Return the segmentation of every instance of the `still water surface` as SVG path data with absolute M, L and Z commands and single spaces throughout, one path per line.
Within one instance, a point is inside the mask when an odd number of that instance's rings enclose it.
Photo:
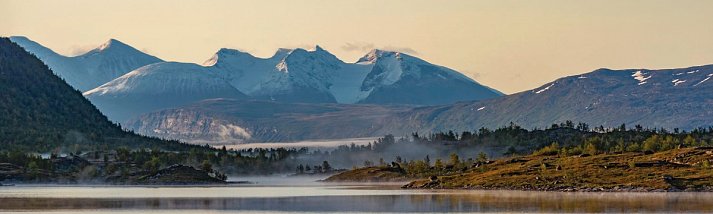
M 339 185 L 315 183 L 311 184 L 302 183 L 298 185 L 280 184 L 262 184 L 209 187 L 73 186 L 12 186 L 0 187 L 0 212 L 10 212 L 97 213 L 226 213 L 234 212 L 251 213 L 330 212 L 378 213 L 421 212 L 615 212 L 654 212 L 671 213 L 694 212 L 713 212 L 713 193 L 573 193 L 551 192 L 438 190 L 403 190 L 393 185 Z

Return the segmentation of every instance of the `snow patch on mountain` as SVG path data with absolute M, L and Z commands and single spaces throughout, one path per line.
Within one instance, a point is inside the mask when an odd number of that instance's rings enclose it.
M 286 89 L 287 81 L 283 74 L 275 72 L 280 69 L 275 66 L 292 50 L 283 49 L 279 50 L 275 55 L 269 58 L 259 58 L 244 52 L 232 49 L 222 48 L 212 58 L 206 61 L 203 65 L 208 67 L 208 71 L 226 80 L 233 86 L 242 92 L 249 95 L 260 95 L 260 92 L 267 91 L 272 91 Z
M 693 86 L 697 86 L 707 81 L 708 80 L 712 77 L 713 77 L 713 74 L 709 74 L 708 76 L 707 74 L 707 77 L 701 81 L 693 85 Z
M 374 65 L 360 64 L 345 64 L 341 69 L 337 71 L 328 88 L 329 92 L 333 95 L 338 103 L 355 103 L 367 97 L 373 89 L 367 90 L 361 90 L 361 86 L 369 71 Z
M 671 82 L 675 85 L 673 86 L 677 86 L 682 83 L 686 82 L 686 80 L 682 80 L 676 79 Z
M 552 84 L 535 92 L 535 94 L 539 94 L 548 90 L 553 86 L 555 85 L 554 81 Z
M 218 125 L 218 129 L 216 132 L 222 142 L 244 141 L 244 140 L 252 138 L 252 136 L 247 129 L 241 127 L 233 124 L 216 124 Z M 240 136 L 236 138 L 235 136 Z
M 653 76 L 645 76 L 646 74 L 641 71 L 635 71 L 631 76 L 636 80 L 639 82 L 638 85 L 642 85 L 648 83 L 645 81 L 649 79 Z
M 401 65 L 402 58 L 400 53 L 394 52 L 384 51 L 375 49 L 371 51 L 357 62 L 357 64 L 362 64 L 367 65 L 378 66 L 380 72 L 374 74 L 371 78 L 380 81 L 375 84 L 386 85 L 390 85 L 400 80 L 404 72 Z

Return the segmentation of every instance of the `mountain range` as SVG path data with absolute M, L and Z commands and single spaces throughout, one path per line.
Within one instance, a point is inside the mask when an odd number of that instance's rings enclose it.
M 350 104 L 358 103 L 379 104 L 403 104 L 424 105 L 447 104 L 459 101 L 487 99 L 502 95 L 502 93 L 481 85 L 458 72 L 444 67 L 435 65 L 404 53 L 379 50 L 373 50 L 354 63 L 346 63 L 317 45 L 313 51 L 301 49 L 279 49 L 271 58 L 259 58 L 238 50 L 220 49 L 212 58 L 205 62 L 203 66 L 208 66 L 209 72 L 215 73 L 249 96 L 269 100 L 284 102 L 335 103 Z
M 164 62 L 114 39 L 87 53 L 74 57 L 65 57 L 24 37 L 12 37 L 11 39 L 39 57 L 62 78 L 80 91 L 112 120 L 120 123 L 144 113 L 166 108 L 175 107 L 205 99 L 218 98 L 266 100 L 291 103 L 392 104 L 425 105 L 448 104 L 460 101 L 485 99 L 502 96 L 500 92 L 482 85 L 454 70 L 432 64 L 404 53 L 378 50 L 373 50 L 354 63 L 346 63 L 319 46 L 310 51 L 303 49 L 279 49 L 271 58 L 261 58 L 236 50 L 223 48 L 202 65 L 190 63 Z
M 713 110 L 707 108 L 713 104 L 713 65 L 661 70 L 639 69 L 612 70 L 600 69 L 587 73 L 561 78 L 534 89 L 508 95 L 479 84 L 456 71 L 430 63 L 410 55 L 393 51 L 373 50 L 353 63 L 344 62 L 317 45 L 314 50 L 294 49 L 280 49 L 270 58 L 262 58 L 234 49 L 221 49 L 203 64 L 155 61 L 131 70 L 126 66 L 121 75 L 84 92 L 85 96 L 113 121 L 118 122 L 141 134 L 190 141 L 244 142 L 249 141 L 287 141 L 311 139 L 370 137 L 387 134 L 406 135 L 416 131 L 423 133 L 448 130 L 461 131 L 503 127 L 513 122 L 527 128 L 542 128 L 569 120 L 597 126 L 612 127 L 622 125 L 690 129 L 713 125 Z M 73 57 L 51 57 L 57 54 L 23 37 L 12 37 L 14 41 L 40 57 L 50 68 L 91 67 L 83 61 L 68 63 Z M 113 55 L 101 59 L 113 62 L 124 61 L 146 55 L 115 40 L 110 40 L 107 44 L 81 56 L 113 52 L 111 47 L 120 47 L 126 55 Z M 95 80 L 97 77 L 76 76 L 54 71 L 69 83 Z M 83 73 L 89 76 L 97 73 Z
M 547 128 L 551 125 L 570 121 L 587 123 L 592 128 L 600 126 L 607 128 L 624 124 L 630 128 L 639 125 L 650 128 L 658 128 L 690 130 L 698 127 L 707 128 L 713 124 L 713 72 L 713 65 L 686 68 L 657 70 L 639 69 L 617 70 L 601 69 L 588 73 L 561 78 L 537 88 L 510 95 L 479 101 L 462 102 L 446 105 L 414 107 L 410 106 L 383 106 L 353 105 L 274 108 L 274 104 L 222 99 L 205 101 L 188 106 L 145 114 L 129 122 L 127 126 L 142 134 L 195 141 L 235 142 L 240 141 L 285 141 L 311 139 L 367 137 L 389 134 L 405 136 L 414 132 L 427 133 L 439 131 L 474 131 L 484 127 L 492 129 L 507 126 L 512 122 L 526 128 Z

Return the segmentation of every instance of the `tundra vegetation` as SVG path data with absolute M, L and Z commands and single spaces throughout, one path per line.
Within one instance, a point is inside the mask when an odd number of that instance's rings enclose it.
M 556 124 L 547 129 L 527 131 L 511 126 L 493 132 L 507 130 L 508 136 L 530 137 L 539 140 L 534 144 L 539 148 L 529 149 L 518 140 L 510 141 L 497 141 L 507 148 L 500 157 L 492 160 L 484 153 L 479 153 L 469 157 L 463 157 L 453 152 L 447 159 L 436 159 L 432 164 L 428 156 L 423 159 L 390 162 L 390 164 L 378 166 L 366 166 L 341 173 L 326 179 L 326 181 L 412 181 L 403 188 L 453 188 L 486 189 L 550 190 L 567 191 L 713 191 L 713 170 L 710 165 L 713 154 L 713 128 L 705 129 L 701 128 L 688 131 L 657 129 L 649 129 L 638 126 L 628 130 L 625 125 L 607 129 L 600 127 L 589 130 L 586 124 L 560 123 Z M 482 131 L 469 140 L 471 144 L 479 141 L 485 136 Z M 556 135 L 555 139 L 548 138 Z

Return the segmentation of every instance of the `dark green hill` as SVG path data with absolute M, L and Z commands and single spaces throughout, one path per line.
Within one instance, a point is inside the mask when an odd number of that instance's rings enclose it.
M 149 148 L 158 148 L 170 150 L 185 150 L 195 146 L 180 143 L 176 141 L 167 141 L 154 138 L 143 137 L 129 132 L 123 131 L 121 127 L 111 122 L 77 91 L 53 74 L 51 70 L 39 59 L 8 39 L 0 37 L 0 150 L 15 150 L 44 152 L 59 149 L 83 150 L 90 149 L 115 148 L 121 146 L 132 148 L 144 147 Z

